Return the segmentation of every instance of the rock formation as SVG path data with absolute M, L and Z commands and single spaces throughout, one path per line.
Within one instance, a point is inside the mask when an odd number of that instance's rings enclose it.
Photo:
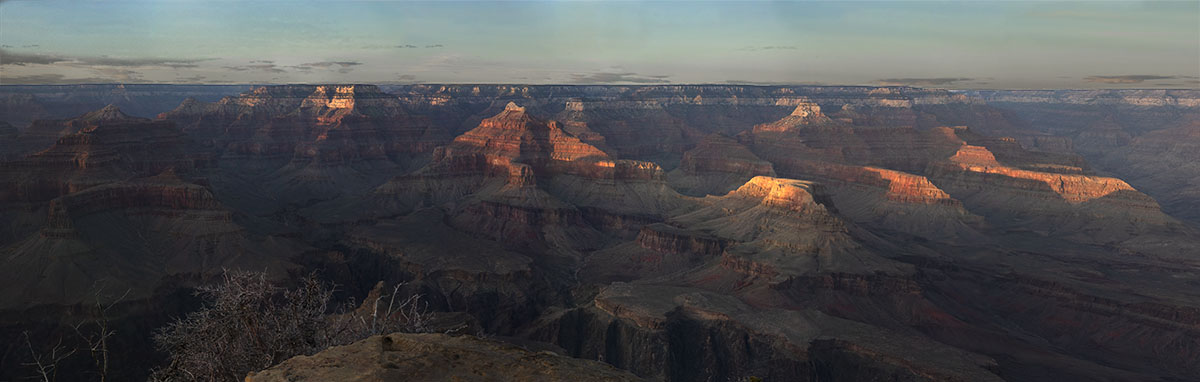
M 513 345 L 466 336 L 453 337 L 441 334 L 392 334 L 372 337 L 350 345 L 334 347 L 312 356 L 298 356 L 272 368 L 247 376 L 246 382 L 299 381 L 366 381 L 383 382 L 420 380 L 527 381 L 558 381 L 605 382 L 642 381 L 638 377 L 603 363 L 561 356 L 549 351 L 530 351 Z
M 704 139 L 695 148 L 684 153 L 678 168 L 669 174 L 670 184 L 684 194 L 702 196 L 707 194 L 722 195 L 740 186 L 754 176 L 775 176 L 775 172 L 771 163 L 762 160 L 743 145 L 730 137 L 714 134 Z

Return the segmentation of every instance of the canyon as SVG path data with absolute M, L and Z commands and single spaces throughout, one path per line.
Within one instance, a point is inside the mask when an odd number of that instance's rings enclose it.
M 440 335 L 391 334 L 286 362 L 246 380 L 341 379 L 380 380 L 411 372 L 448 379 L 490 361 L 507 366 L 492 379 L 722 381 L 756 377 L 766 380 L 1041 381 L 1084 380 L 1188 381 L 1200 371 L 1200 90 L 956 91 L 908 87 L 684 85 L 392 85 L 332 84 L 253 86 L 108 85 L 0 86 L 0 279 L 0 381 L 22 377 L 28 353 L 22 333 L 59 338 L 80 321 L 109 320 L 121 328 L 111 379 L 141 380 L 161 357 L 149 344 L 155 328 L 197 307 L 189 293 L 229 269 L 262 270 L 285 285 L 310 273 L 338 286 L 339 298 L 362 298 L 381 280 L 425 297 L 433 310 L 459 313 L 490 340 Z M 462 369 L 431 368 L 416 357 L 466 363 Z M 63 368 L 85 370 L 90 360 L 76 360 Z M 94 304 L 114 304 L 98 318 Z

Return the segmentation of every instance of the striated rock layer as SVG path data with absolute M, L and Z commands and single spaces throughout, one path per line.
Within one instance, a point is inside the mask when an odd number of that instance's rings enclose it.
M 775 172 L 771 163 L 761 159 L 744 146 L 732 138 L 721 135 L 711 135 L 703 140 L 695 148 L 684 153 L 679 167 L 670 173 L 668 178 L 672 186 L 685 194 L 700 196 L 708 194 L 721 195 L 739 187 L 754 176 L 775 176 Z

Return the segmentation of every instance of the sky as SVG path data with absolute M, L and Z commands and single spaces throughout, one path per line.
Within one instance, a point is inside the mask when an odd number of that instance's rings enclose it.
M 860 1 L 694 2 L 672 1 L 445 1 L 441 2 L 253 0 L 241 1 L 50 1 L 0 0 L 0 84 L 131 83 L 227 84 L 232 83 L 327 83 L 724 84 L 912 85 L 924 87 L 1018 89 L 1073 88 L 1200 88 L 1200 2 L 1044 1 Z

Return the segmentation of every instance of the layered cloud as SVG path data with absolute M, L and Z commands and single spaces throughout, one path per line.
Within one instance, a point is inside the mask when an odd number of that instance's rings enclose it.
M 591 73 L 572 74 L 572 83 L 581 84 L 630 83 L 670 83 L 669 75 L 643 75 L 632 72 L 593 72 Z
M 82 78 L 69 78 L 61 74 L 34 74 L 36 75 L 13 76 L 3 76 L 3 84 L 76 84 L 99 83 L 106 83 L 113 82 L 109 79 L 92 77 Z
M 743 51 L 760 51 L 783 50 L 796 50 L 800 49 L 796 46 L 784 45 L 769 45 L 767 46 L 749 46 L 738 49 L 738 50 Z
M 199 62 L 207 61 L 211 59 L 179 58 L 156 58 L 152 57 L 134 58 L 124 58 L 105 56 L 70 56 L 41 53 L 29 53 L 15 52 L 0 48 L 0 65 L 13 65 L 22 66 L 30 64 L 48 65 L 53 64 L 69 64 L 83 66 L 139 67 L 140 66 L 155 66 L 177 68 L 185 68 L 196 67 Z
M 1178 79 L 1188 77 L 1178 76 L 1150 75 L 1113 75 L 1111 76 L 1093 76 L 1085 77 L 1084 80 L 1088 82 L 1110 84 L 1133 84 L 1142 83 L 1146 81 Z
M 876 83 L 887 86 L 917 86 L 922 87 L 945 86 L 952 85 L 958 83 L 976 80 L 973 78 L 943 77 L 937 78 L 901 78 L 879 79 Z
M 223 68 L 234 71 L 242 72 L 247 71 L 258 71 L 270 73 L 284 73 L 287 71 L 270 61 L 249 61 L 252 63 L 245 65 L 223 66 Z
M 335 70 L 339 73 L 345 74 L 353 70 L 354 67 L 362 65 L 364 64 L 362 62 L 354 61 L 322 61 L 316 62 L 305 63 L 294 66 L 294 68 L 304 71 L 310 71 L 314 69 Z

